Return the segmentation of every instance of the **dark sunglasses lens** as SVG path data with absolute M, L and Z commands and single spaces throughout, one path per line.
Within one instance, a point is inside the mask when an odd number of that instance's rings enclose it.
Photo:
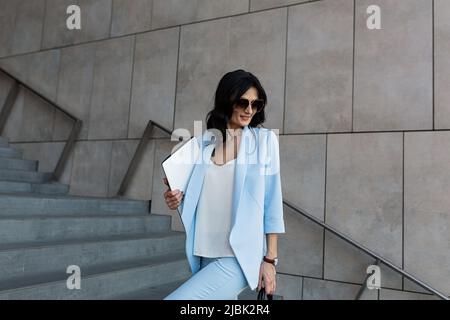
M 257 99 L 259 100 L 255 100 L 253 103 L 253 107 L 257 109 L 257 111 L 259 111 L 264 107 L 264 103 L 263 100 Z
M 238 99 L 236 103 L 236 106 L 241 108 L 245 108 L 247 107 L 249 102 L 248 101 L 247 99 L 241 99 L 243 98 L 239 99 Z

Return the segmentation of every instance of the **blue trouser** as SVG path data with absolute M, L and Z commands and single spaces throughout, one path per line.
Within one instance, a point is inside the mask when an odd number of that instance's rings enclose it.
M 201 257 L 200 270 L 193 275 L 184 283 L 163 300 L 237 300 L 238 296 L 248 285 L 242 270 L 238 262 L 235 257 L 221 257 L 213 258 Z

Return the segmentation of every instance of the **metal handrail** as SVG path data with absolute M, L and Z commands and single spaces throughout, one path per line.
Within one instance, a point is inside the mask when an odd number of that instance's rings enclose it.
M 418 285 L 427 290 L 431 292 L 439 297 L 444 300 L 450 300 L 449 297 L 435 289 L 430 286 L 404 270 L 398 267 L 391 262 L 376 253 L 364 246 L 355 241 L 336 229 L 329 225 L 325 223 L 301 209 L 287 200 L 283 200 L 283 203 L 290 208 L 295 211 L 317 224 L 321 226 L 332 233 L 348 243 L 358 248 L 374 258 L 380 262 L 386 265 L 395 271 L 401 274 Z
M 82 124 L 82 120 L 79 119 L 72 114 L 61 107 L 42 94 L 36 91 L 32 88 L 16 77 L 0 67 L 0 72 L 6 76 L 13 80 L 13 84 L 8 95 L 0 114 L 0 134 L 2 133 L 14 105 L 14 103 L 21 88 L 25 88 L 32 93 L 37 96 L 48 104 L 55 108 L 71 119 L 75 122 L 70 133 L 69 137 L 64 146 L 63 150 L 52 174 L 50 178 L 51 181 L 56 181 L 60 178 L 66 162 L 75 144 L 76 139 L 81 131 Z
M 141 157 L 143 153 L 145 147 L 150 137 L 153 127 L 157 127 L 168 134 L 172 136 L 172 132 L 158 123 L 150 119 L 147 124 L 143 134 L 141 138 L 131 161 L 123 178 L 117 194 L 118 197 L 123 196 L 135 171 Z M 181 135 L 177 139 L 182 140 Z

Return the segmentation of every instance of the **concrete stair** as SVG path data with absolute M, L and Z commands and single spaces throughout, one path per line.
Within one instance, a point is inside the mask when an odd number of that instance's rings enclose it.
M 45 183 L 32 183 L 28 182 L 8 181 L 0 181 L 0 192 L 8 193 L 10 192 L 21 193 L 27 193 L 50 194 L 61 194 L 61 195 L 69 193 L 69 186 L 67 185 L 55 182 Z
M 81 288 L 69 290 L 66 283 L 68 275 L 64 270 L 57 273 L 47 274 L 26 278 L 19 281 L 15 281 L 11 287 L 11 283 L 2 283 L 3 290 L 0 290 L 0 300 L 17 300 L 21 299 L 34 300 L 63 299 L 89 300 L 112 299 L 120 295 L 124 295 L 128 292 L 143 290 L 147 287 L 165 286 L 167 282 L 186 278 L 189 272 L 189 266 L 184 258 L 184 254 L 168 254 L 140 260 L 132 260 L 82 269 L 81 284 Z
M 70 265 L 78 265 L 82 271 L 86 268 L 116 263 L 136 259 L 144 259 L 155 256 L 167 254 L 169 252 L 182 254 L 184 246 L 184 236 L 167 232 L 165 233 L 153 233 L 129 236 L 112 236 L 99 238 L 43 242 L 9 244 L 0 246 L 0 289 L 3 288 L 2 284 L 23 278 L 29 278 L 36 275 L 47 273 L 57 273 L 65 270 Z
M 7 138 L 5 137 L 0 136 L 0 147 L 7 147 L 9 146 L 9 142 Z
M 23 151 L 22 149 L 18 149 L 10 148 L 9 146 L 7 147 L 0 147 L 0 156 L 1 158 L 14 159 L 21 159 L 23 155 Z
M 34 160 L 23 159 L 23 151 L 22 149 L 10 147 L 8 138 L 0 137 L 0 193 L 25 193 L 48 194 L 65 195 L 69 193 L 69 186 L 64 184 L 50 181 L 52 173 L 50 172 L 38 172 L 38 161 Z
M 0 137 L 0 300 L 17 299 L 117 299 L 117 297 L 129 297 L 152 288 L 159 293 L 170 288 L 170 284 L 186 280 L 191 274 L 185 255 L 185 233 L 170 230 L 171 216 L 151 214 L 149 208 L 149 201 L 144 201 L 119 198 L 109 198 L 68 195 L 69 186 L 49 181 L 51 174 L 37 171 L 38 161 L 22 159 L 22 150 L 10 148 L 7 138 Z M 81 289 L 68 289 L 67 284 L 70 274 L 66 272 L 70 265 L 79 266 L 81 273 Z
M 14 193 L 2 193 L 0 196 L 0 216 L 17 215 L 27 215 L 31 216 L 38 215 L 50 215 L 54 216 L 65 215 L 94 214 L 114 215 L 133 214 L 147 214 L 149 209 L 149 202 L 145 201 L 141 201 L 111 198 L 76 196 L 46 195 Z
M 147 214 L 119 215 L 95 215 L 79 214 L 81 215 L 37 216 L 20 215 L 10 216 L 0 216 L 0 246 L 15 243 L 38 242 L 46 242 L 61 240 L 68 240 L 85 239 L 97 237 L 143 234 L 154 232 L 164 232 L 170 229 L 170 217 L 165 215 Z

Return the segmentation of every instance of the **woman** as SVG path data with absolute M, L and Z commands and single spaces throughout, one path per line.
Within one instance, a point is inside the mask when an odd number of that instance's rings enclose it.
M 264 111 L 267 100 L 266 94 L 258 79 L 252 74 L 243 70 L 237 70 L 225 74 L 219 83 L 216 91 L 214 109 L 207 114 L 207 132 L 200 138 L 202 161 L 196 163 L 186 189 L 186 198 L 180 190 L 168 190 L 164 193 L 165 201 L 170 209 L 175 210 L 180 206 L 181 218 L 186 231 L 186 253 L 193 275 L 183 284 L 164 299 L 167 300 L 182 300 L 205 299 L 209 300 L 234 299 L 248 286 L 253 290 L 264 288 L 267 294 L 272 294 L 276 291 L 277 234 L 285 232 L 283 216 L 283 208 L 279 164 L 279 147 L 278 140 L 274 132 L 260 126 L 266 120 Z M 212 137 L 211 132 L 219 133 Z

